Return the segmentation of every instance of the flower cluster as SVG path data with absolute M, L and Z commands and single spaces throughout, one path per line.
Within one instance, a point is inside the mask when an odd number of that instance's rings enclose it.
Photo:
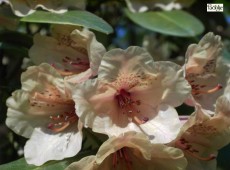
M 24 150 L 25 158 L 28 163 L 39 166 L 50 160 L 60 160 L 77 155 L 82 150 L 83 128 L 91 128 L 95 132 L 107 135 L 108 139 L 100 147 L 96 155 L 84 157 L 80 160 L 69 165 L 65 170 L 84 169 L 100 170 L 117 169 L 133 170 L 142 168 L 151 169 L 177 170 L 186 169 L 215 169 L 217 152 L 221 148 L 230 143 L 230 96 L 228 79 L 229 75 L 228 67 L 221 60 L 222 45 L 220 37 L 210 33 L 206 34 L 199 43 L 190 45 L 186 53 L 186 61 L 183 67 L 169 61 L 162 61 L 154 62 L 153 58 L 144 48 L 132 46 L 124 50 L 120 49 L 113 49 L 106 52 L 104 46 L 96 40 L 94 33 L 85 28 L 70 26 L 52 25 L 52 36 L 42 36 L 38 34 L 34 36 L 34 43 L 29 52 L 31 59 L 37 66 L 31 66 L 22 74 L 21 79 L 22 86 L 20 90 L 16 90 L 7 101 L 8 110 L 6 124 L 16 133 L 30 139 L 26 143 Z M 195 110 L 191 116 L 179 116 L 175 108 L 183 103 L 194 106 Z

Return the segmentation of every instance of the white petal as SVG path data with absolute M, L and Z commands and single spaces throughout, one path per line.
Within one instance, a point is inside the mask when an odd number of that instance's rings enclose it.
M 35 90 L 39 90 L 48 86 L 45 86 L 48 84 L 53 85 L 58 88 L 58 90 L 64 93 L 64 82 L 62 76 L 51 66 L 48 64 L 44 63 L 38 66 L 32 66 L 28 68 L 25 72 L 23 72 L 21 76 L 22 90 L 31 92 Z
M 153 168 L 158 170 L 185 170 L 187 165 L 187 162 L 182 151 L 182 150 L 173 147 L 169 147 L 165 145 L 161 144 L 153 144 L 152 147 L 152 156 L 151 161 L 148 162 L 148 166 L 149 170 Z
M 31 137 L 27 142 L 25 146 L 25 158 L 28 164 L 33 164 L 37 166 L 41 165 L 46 162 L 52 160 L 61 160 L 65 158 L 74 156 L 75 155 L 80 151 L 82 142 L 82 133 L 78 131 L 78 127 L 76 126 L 71 126 L 73 127 L 69 128 L 61 133 L 53 133 L 46 129 L 36 128 L 35 129 Z
M 81 31 L 76 29 L 71 33 L 71 37 L 75 43 L 78 42 L 82 44 L 85 44 L 81 42 L 79 42 L 79 39 L 85 40 L 86 42 L 85 47 L 87 51 L 88 56 L 90 63 L 90 69 L 91 69 L 94 76 L 97 75 L 98 69 L 101 62 L 101 59 L 104 54 L 106 51 L 105 47 L 99 42 L 98 42 L 94 33 L 85 28 Z
M 29 53 L 29 55 L 34 63 L 36 64 L 40 64 L 41 63 L 46 62 L 50 64 L 54 64 L 57 67 L 63 68 L 63 67 L 69 70 L 73 69 L 74 68 L 70 65 L 63 62 L 64 57 L 68 57 L 72 59 L 73 60 L 75 60 L 76 56 L 79 58 L 88 58 L 86 55 L 76 50 L 69 46 L 64 45 L 60 45 L 58 40 L 55 39 L 51 37 L 46 36 L 42 36 L 38 34 L 37 33 L 34 37 L 34 45 L 30 48 Z
M 182 125 L 181 124 L 179 118 L 179 117 L 176 111 L 173 107 L 165 105 L 161 105 L 159 109 L 159 111 L 155 118 L 146 122 L 146 123 L 140 125 L 141 129 L 150 137 L 152 143 L 168 143 L 170 142 L 177 137 L 178 134 Z
M 12 97 L 8 98 L 6 102 L 6 103 L 8 107 L 7 114 L 6 125 L 10 128 L 16 133 L 25 137 L 30 137 L 34 127 L 43 126 L 47 126 L 49 121 L 49 119 L 48 115 L 40 114 L 36 114 L 36 110 L 32 111 L 33 114 L 28 113 L 30 112 L 29 94 L 20 90 L 16 90 L 18 91 L 13 92 Z
M 107 134 L 109 136 L 118 136 L 126 132 L 132 131 L 141 132 L 140 128 L 134 123 L 130 121 L 131 122 L 127 123 L 127 117 L 120 117 L 119 122 L 119 124 L 123 124 L 121 123 L 124 122 L 124 126 L 120 126 L 114 123 L 111 118 L 107 116 L 108 117 L 101 117 L 97 116 L 94 121 L 92 130 L 99 133 Z M 125 120 L 122 120 L 123 119 Z
M 221 55 L 223 45 L 221 41 L 221 37 L 210 32 L 211 33 L 208 33 L 202 38 L 198 44 L 192 44 L 189 46 L 187 51 L 186 54 L 187 61 L 186 66 L 186 75 L 191 74 L 204 74 L 215 72 L 216 62 L 217 58 Z

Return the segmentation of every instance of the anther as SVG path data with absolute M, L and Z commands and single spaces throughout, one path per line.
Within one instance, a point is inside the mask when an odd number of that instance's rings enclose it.
M 149 119 L 150 118 L 144 117 L 143 119 L 139 119 L 137 116 L 133 116 L 134 121 L 138 124 L 140 124 L 138 125 L 146 123 Z
M 203 157 L 199 156 L 193 152 L 189 150 L 183 150 L 191 156 L 197 159 L 205 161 L 209 161 L 214 159 L 217 157 L 213 154 L 211 154 L 207 157 Z
M 52 130 L 52 131 L 57 133 L 58 132 L 62 131 L 67 127 L 69 126 L 70 122 L 61 122 L 57 123 L 51 123 L 48 125 L 48 129 Z
M 221 89 L 222 89 L 222 85 L 220 84 L 216 84 L 218 85 L 213 88 L 205 91 L 206 90 L 197 90 L 193 89 L 192 92 L 194 94 L 208 94 L 213 93 Z

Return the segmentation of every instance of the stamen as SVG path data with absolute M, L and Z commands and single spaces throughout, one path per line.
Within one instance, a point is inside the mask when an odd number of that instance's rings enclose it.
M 89 61 L 87 60 L 79 59 L 81 58 L 72 59 L 69 57 L 67 56 L 62 59 L 63 65 L 67 66 L 72 67 L 74 71 L 70 71 L 66 69 L 67 70 L 62 70 L 56 67 L 56 65 L 54 63 L 50 65 L 52 66 L 63 76 L 68 76 L 78 73 L 82 72 L 86 70 L 90 67 Z
M 124 156 L 126 164 L 126 166 L 127 170 L 131 170 L 132 161 L 130 160 L 128 154 L 126 150 L 126 148 L 122 148 L 122 152 Z
M 64 130 L 65 129 L 71 124 L 77 121 L 78 119 L 78 118 L 74 111 L 70 112 L 66 112 L 63 114 L 55 116 L 50 116 L 50 118 L 53 122 L 54 123 L 49 123 L 47 127 L 49 129 L 56 133 Z
M 52 65 L 55 69 L 55 71 L 56 69 L 58 73 L 63 76 L 69 76 L 74 74 L 74 72 L 66 70 L 62 70 L 56 67 L 55 64 L 51 64 L 51 67 Z
M 125 161 L 126 168 L 127 170 L 131 170 L 132 169 L 131 165 L 132 167 L 132 162 L 129 157 L 128 153 L 127 148 L 122 148 L 120 149 L 114 153 L 113 154 L 113 167 L 116 168 L 119 163 L 119 161 Z
M 188 150 L 183 150 L 191 156 L 197 159 L 205 161 L 209 161 L 214 159 L 217 157 L 213 154 L 212 154 L 207 157 L 201 157 Z
M 192 92 L 194 94 L 208 94 L 213 93 L 221 89 L 222 89 L 222 85 L 220 84 L 219 84 L 212 89 L 206 90 L 207 91 L 201 90 L 197 90 L 193 89 Z
M 134 120 L 138 125 L 145 123 L 150 119 L 147 117 L 143 117 L 145 118 L 141 119 L 136 115 L 141 112 L 139 111 L 141 110 L 136 109 L 137 106 L 141 105 L 141 101 L 139 100 L 133 100 L 131 94 L 127 91 L 125 89 L 121 89 L 121 90 L 116 93 L 118 93 L 115 97 L 116 100 L 119 107 L 122 111 L 123 114 L 127 114 L 130 120 Z
M 209 161 L 214 159 L 217 157 L 213 154 L 212 154 L 207 157 L 202 157 L 196 154 L 196 153 L 200 152 L 198 150 L 192 149 L 192 145 L 188 144 L 188 141 L 184 140 L 186 139 L 181 138 L 181 139 L 176 141 L 176 143 L 175 143 L 177 147 L 181 149 L 188 154 L 193 157 L 197 159 L 205 161 Z
M 136 116 L 133 117 L 136 123 L 140 125 L 141 124 L 147 123 L 146 122 L 150 119 L 146 117 L 141 120 L 142 119 L 140 119 Z
M 113 166 L 115 169 L 116 165 L 117 164 L 118 164 L 117 156 L 117 152 L 116 151 L 113 155 Z
M 53 124 L 55 123 L 51 123 L 48 125 L 48 129 L 52 130 L 53 132 L 57 133 L 64 130 L 65 129 L 70 125 L 70 122 L 60 122 L 58 123 L 57 123 Z M 57 127 L 58 126 L 60 127 Z

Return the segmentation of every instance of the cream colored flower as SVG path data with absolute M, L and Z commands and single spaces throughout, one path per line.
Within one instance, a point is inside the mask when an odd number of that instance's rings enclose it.
M 85 0 L 8 0 L 15 15 L 22 17 L 28 15 L 29 15 L 35 12 L 37 8 L 41 8 L 48 11 L 58 13 L 63 13 L 67 11 L 69 7 L 70 8 L 79 9 L 84 9 L 85 7 Z
M 222 44 L 220 36 L 216 35 L 212 33 L 208 33 L 202 38 L 198 44 L 193 44 L 188 47 L 186 54 L 186 59 L 185 70 L 186 78 L 189 82 L 192 88 L 192 95 L 196 102 L 197 102 L 205 109 L 212 111 L 214 111 L 214 105 L 217 99 L 223 92 L 222 88 L 226 86 L 226 81 L 229 76 L 229 69 L 222 61 L 221 55 L 222 53 Z M 194 106 L 194 102 L 188 99 L 187 103 Z
M 170 62 L 153 62 L 152 58 L 143 48 L 137 47 L 130 47 L 126 50 L 116 49 L 110 51 L 105 54 L 100 65 L 97 79 L 93 80 L 89 80 L 82 84 L 78 85 L 76 89 L 72 89 L 73 99 L 77 102 L 76 107 L 77 113 L 84 125 L 93 129 L 93 131 L 110 135 L 118 135 L 124 132 L 132 130 L 137 131 L 142 131 L 149 135 L 154 142 L 166 143 L 175 138 L 180 127 L 180 123 L 178 115 L 176 111 L 173 107 L 181 104 L 190 93 L 190 86 L 184 78 L 183 76 L 183 72 L 178 65 Z
M 74 83 L 83 81 L 89 78 L 89 77 L 97 75 L 99 65 L 102 57 L 105 52 L 104 46 L 96 40 L 94 33 L 86 29 L 83 29 L 79 27 L 74 26 L 62 25 L 54 25 L 52 28 L 52 37 L 38 35 L 37 33 L 34 38 L 34 44 L 29 51 L 29 55 L 35 64 L 39 64 L 45 62 L 49 63 L 55 68 L 64 76 L 70 76 L 65 79 Z
M 162 144 L 151 144 L 146 136 L 141 133 L 130 132 L 123 134 L 118 137 L 112 137 L 102 144 L 96 156 L 89 156 L 84 158 L 77 162 L 73 163 L 64 170 L 108 170 L 112 169 L 117 170 L 123 169 L 130 170 L 139 170 L 143 168 L 147 170 L 182 170 L 186 168 L 187 162 L 181 150 L 171 147 L 166 146 Z
M 30 164 L 41 165 L 50 160 L 59 160 L 76 155 L 81 150 L 82 136 L 82 125 L 75 112 L 74 103 L 70 95 L 66 92 L 63 77 L 59 74 L 58 74 L 54 68 L 47 64 L 40 64 L 42 65 L 29 67 L 27 71 L 22 74 L 21 78 L 22 88 L 13 92 L 12 96 L 7 101 L 8 110 L 7 113 L 6 125 L 16 133 L 30 139 L 27 142 L 24 149 L 26 161 Z
M 173 146 L 177 147 L 183 150 L 186 157 L 188 161 L 188 170 L 192 169 L 201 170 L 216 170 L 216 158 L 218 150 L 230 143 L 230 93 L 228 93 L 218 98 L 216 105 L 215 115 L 211 117 L 200 105 L 196 105 L 196 110 L 191 116 L 181 129 L 181 131 L 175 141 Z

